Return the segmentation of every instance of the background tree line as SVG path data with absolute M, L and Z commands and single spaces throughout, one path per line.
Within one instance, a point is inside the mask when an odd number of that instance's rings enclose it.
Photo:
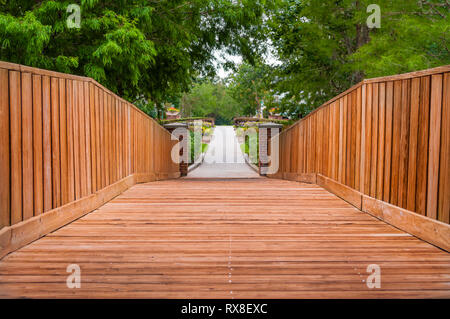
M 292 118 L 299 118 L 363 79 L 412 71 L 450 64 L 449 40 L 450 24 L 449 18 L 450 2 L 446 0 L 377 0 L 381 10 L 381 28 L 369 29 L 366 23 L 369 0 L 275 0 L 271 1 L 237 0 L 79 0 L 81 11 L 81 28 L 68 29 L 66 21 L 69 15 L 65 9 L 75 1 L 29 0 L 0 0 L 0 60 L 92 77 L 119 95 L 136 104 L 151 116 L 162 118 L 166 104 L 180 108 L 186 116 L 214 116 L 222 123 L 229 123 L 232 117 L 240 115 L 254 115 L 261 111 L 261 105 Z M 215 79 L 215 54 L 217 50 L 233 55 L 242 55 L 243 63 L 239 65 L 227 64 L 234 71 L 229 78 L 222 81 Z M 264 57 L 268 49 L 279 62 L 271 65 Z

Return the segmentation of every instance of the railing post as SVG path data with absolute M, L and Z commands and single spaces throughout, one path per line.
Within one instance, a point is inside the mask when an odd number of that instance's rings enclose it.
M 270 144 L 271 138 L 280 132 L 283 126 L 280 124 L 269 122 L 267 123 L 262 123 L 258 124 L 259 132 L 259 151 L 258 149 L 259 155 L 259 174 L 266 177 L 268 168 L 270 165 L 271 156 L 272 154 Z
M 180 176 L 187 176 L 188 172 L 188 167 L 189 163 L 188 152 L 189 132 L 187 123 L 170 123 L 163 126 L 172 134 L 176 134 L 176 137 L 180 143 L 180 151 L 179 155 L 181 160 L 179 165 L 180 169 Z

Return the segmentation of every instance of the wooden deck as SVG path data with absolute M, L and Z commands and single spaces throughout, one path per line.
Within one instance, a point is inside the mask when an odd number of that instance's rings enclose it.
M 287 181 L 264 179 L 206 180 L 181 179 L 136 185 L 99 209 L 29 245 L 5 257 L 0 263 L 0 297 L 73 298 L 385 298 L 450 297 L 450 254 L 359 211 L 349 204 L 318 186 Z M 77 263 L 81 268 L 81 289 L 69 289 L 66 285 L 66 266 Z M 378 264 L 381 268 L 381 288 L 368 289 L 365 281 L 369 275 L 366 271 L 368 264 Z

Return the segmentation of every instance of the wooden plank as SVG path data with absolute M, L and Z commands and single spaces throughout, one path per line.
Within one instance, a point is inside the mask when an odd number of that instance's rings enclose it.
M 9 77 L 8 70 L 4 69 L 0 69 L 0 176 L 2 176 L 2 181 L 0 184 L 0 229 L 10 225 L 11 202 L 10 191 L 11 182 L 10 181 L 11 176 L 10 165 L 10 127 L 9 92 Z
M 87 165 L 86 158 L 87 160 L 86 137 L 85 109 L 84 82 L 78 82 L 78 114 L 77 112 L 79 127 L 78 139 L 79 141 L 79 153 L 80 189 L 80 198 L 87 196 L 87 186 L 88 182 L 87 177 Z
M 61 186 L 61 205 L 67 204 L 69 201 L 69 183 L 68 152 L 68 145 L 67 122 L 67 97 L 68 93 L 66 89 L 66 81 L 63 79 L 58 79 L 59 91 L 59 111 L 60 145 L 60 154 Z
M 419 119 L 420 90 L 420 78 L 416 78 L 411 80 L 411 97 L 410 120 L 409 148 L 408 164 L 407 187 L 407 196 L 406 209 L 411 211 L 415 211 L 416 194 L 417 174 L 417 154 Z
M 61 206 L 61 185 L 60 150 L 60 116 L 59 111 L 60 107 L 59 102 L 60 101 L 59 94 L 59 87 L 57 78 L 51 78 L 51 129 L 52 151 L 52 185 L 53 190 L 52 203 L 52 207 L 55 208 Z
M 366 196 L 363 196 L 363 210 L 398 228 L 416 236 L 428 242 L 444 249 L 450 252 L 450 225 L 439 222 L 435 220 L 393 205 L 388 204 Z
M 391 191 L 390 202 L 394 205 L 398 205 L 398 196 L 399 178 L 400 156 L 401 125 L 402 107 L 401 101 L 402 101 L 402 81 L 394 81 L 394 93 L 393 116 L 393 124 L 392 147 L 391 172 L 391 185 L 390 183 Z
M 351 158 L 351 150 L 352 138 L 351 133 L 352 113 L 351 115 L 352 110 L 351 106 L 352 98 L 350 93 L 348 96 L 347 94 L 346 112 L 347 112 L 345 129 L 346 131 L 346 163 L 345 168 L 346 166 L 345 173 L 345 184 L 350 187 L 351 187 L 351 174 L 352 169 L 351 165 L 352 161 Z
M 377 171 L 376 194 L 376 198 L 381 200 L 383 197 L 384 170 L 385 158 L 385 153 L 384 155 L 385 147 L 385 138 L 386 116 L 386 83 L 379 83 L 379 107 L 378 130 L 378 143 L 377 158 Z
M 356 173 L 355 175 L 357 159 L 356 161 L 357 138 L 356 134 L 357 126 L 357 92 L 355 91 L 351 93 L 351 135 L 350 142 L 351 140 L 350 159 L 350 187 L 356 189 L 355 183 Z
M 362 197 L 361 193 L 341 183 L 337 182 L 322 175 L 317 174 L 317 184 L 322 187 L 333 193 L 357 208 L 361 210 Z
M 90 106 L 91 102 L 90 97 L 89 83 L 84 81 L 83 85 L 84 93 L 84 100 L 85 122 L 84 120 L 85 126 L 85 139 L 86 155 L 85 159 L 86 163 L 86 178 L 87 188 L 86 190 L 88 195 L 92 194 L 92 175 L 91 152 L 91 130 L 90 111 L 91 107 Z
M 334 142 L 333 153 L 333 174 L 332 178 L 335 180 L 338 180 L 339 161 L 340 139 L 340 109 L 339 102 L 334 102 L 334 111 L 333 118 L 334 116 L 333 133 Z
M 372 152 L 372 124 L 373 114 L 372 110 L 373 100 L 373 84 L 367 84 L 367 91 L 366 111 L 365 126 L 365 146 L 364 181 L 364 186 L 361 192 L 365 194 L 370 194 L 370 192 L 372 173 L 371 169 L 372 157 L 371 150 Z
M 402 87 L 401 124 L 400 143 L 399 166 L 398 198 L 397 205 L 403 208 L 406 208 L 407 201 L 408 163 L 409 143 L 410 127 L 409 123 L 410 115 L 410 104 L 411 84 L 411 80 L 402 80 Z
M 66 215 L 83 217 L 3 259 L 0 263 L 2 297 L 80 298 L 101 297 L 181 298 L 187 294 L 201 298 L 214 296 L 228 298 L 231 292 L 241 298 L 266 296 L 306 298 L 343 297 L 387 298 L 392 297 L 448 297 L 450 255 L 435 247 L 358 210 L 316 185 L 270 179 L 248 180 L 196 180 L 184 179 L 177 181 L 163 181 L 137 185 L 97 210 L 84 216 L 82 210 L 96 201 L 79 200 L 76 206 L 60 208 L 42 216 L 43 232 L 56 229 Z M 393 206 L 380 207 L 388 222 L 407 221 L 412 228 L 424 225 L 448 242 L 449 235 L 434 224 L 439 223 Z M 69 290 L 63 283 L 67 277 L 66 267 L 69 262 L 78 264 L 83 270 L 82 288 Z M 361 276 L 368 277 L 367 264 L 379 264 L 382 270 L 382 289 L 368 289 Z M 365 209 L 378 206 L 369 199 L 363 203 Z M 17 239 L 21 239 L 18 229 L 14 229 Z M 174 186 L 180 193 L 173 194 Z M 210 211 L 221 211 L 219 216 Z M 208 191 L 209 197 L 200 195 Z M 168 139 L 165 133 L 160 139 Z M 186 197 L 191 199 L 186 205 Z
M 439 173 L 440 152 L 441 132 L 442 102 L 443 78 L 442 74 L 432 75 L 431 82 L 430 118 L 429 152 L 428 171 L 427 204 L 426 216 L 437 220 L 438 193 Z
M 429 125 L 430 105 L 430 77 L 423 77 L 421 80 L 421 90 L 420 96 L 418 137 L 417 172 L 416 208 L 415 211 L 420 214 L 426 215 L 427 186 L 428 158 Z
M 22 197 L 23 202 L 22 206 L 23 210 L 22 215 L 23 221 L 34 216 L 33 178 L 33 105 L 32 77 L 30 73 L 21 73 L 22 109 L 22 170 L 23 168 L 22 177 L 22 183 L 23 187 L 22 192 L 23 196 Z
M 98 87 L 95 87 L 95 114 L 96 124 L 95 122 L 96 128 L 96 164 L 97 178 L 96 176 L 97 184 L 97 191 L 103 187 L 103 179 L 101 162 L 102 160 L 102 153 L 101 148 L 102 150 L 101 144 L 103 146 L 101 128 L 102 130 L 102 122 L 100 122 L 101 118 L 102 110 L 102 105 L 103 95 L 99 91 Z
M 73 130 L 74 152 L 74 170 L 75 192 L 75 200 L 82 198 L 81 183 L 81 176 L 80 149 L 80 95 L 79 86 L 78 81 L 74 81 L 73 84 Z
M 377 185 L 376 186 L 377 178 L 377 162 L 379 161 L 378 152 L 378 130 L 379 96 L 379 83 L 374 83 L 372 88 L 373 92 L 372 101 L 372 111 L 371 118 L 372 116 L 371 130 L 372 128 L 371 137 L 371 153 L 370 174 L 371 178 L 370 179 L 370 193 L 369 193 L 371 197 L 375 197 L 376 193 Z
M 360 152 L 361 156 L 360 161 L 360 182 L 359 191 L 364 194 L 365 186 L 365 179 L 366 147 L 366 119 L 367 91 L 367 85 L 363 84 L 362 88 L 361 99 L 361 145 Z
M 75 159 L 74 156 L 75 152 L 74 147 L 75 147 L 74 138 L 74 87 L 74 83 L 70 80 L 66 80 L 67 106 L 67 131 L 68 165 L 68 201 L 71 202 L 75 200 L 75 162 L 74 164 Z
M 393 82 L 386 82 L 386 116 L 385 139 L 385 147 L 384 168 L 383 197 L 383 201 L 388 202 L 390 201 L 391 185 L 392 145 L 393 131 L 393 102 L 394 88 Z
M 439 180 L 438 213 L 438 220 L 439 220 L 445 223 L 450 223 L 450 73 L 444 73 L 443 92 L 442 113 L 442 119 L 441 146 Z
M 104 95 L 104 149 L 105 149 L 104 153 L 104 157 L 105 161 L 104 160 L 105 181 L 105 186 L 111 185 L 110 184 L 110 154 L 111 156 L 110 149 L 110 95 L 105 92 Z
M 98 96 L 96 96 L 95 88 L 93 84 L 89 82 L 89 97 L 90 101 L 89 106 L 90 128 L 90 134 L 91 156 L 91 183 L 92 181 L 91 189 L 92 193 L 97 191 L 97 153 L 96 148 L 97 150 L 96 141 L 96 109 L 98 106 Z
M 355 150 L 355 189 L 360 191 L 361 171 L 361 164 L 360 166 L 361 160 L 361 140 L 362 120 L 361 122 L 362 114 L 362 88 L 358 88 L 356 95 L 356 127 Z
M 19 72 L 11 71 L 9 74 L 10 122 L 10 132 L 11 140 L 10 144 L 11 158 L 11 223 L 12 225 L 22 221 L 22 133 L 21 98 L 21 83 L 20 78 L 21 76 Z
M 342 183 L 343 181 L 344 175 L 344 164 L 345 158 L 344 160 L 345 144 L 344 122 L 344 100 L 343 98 L 339 100 L 339 147 L 338 164 L 339 164 L 337 168 L 338 174 L 338 178 L 337 180 Z
M 51 210 L 53 201 L 52 200 L 53 196 L 52 183 L 52 141 L 51 110 L 51 97 L 50 78 L 46 76 L 42 76 L 42 91 L 43 113 L 43 168 L 44 186 L 43 190 L 44 196 L 44 212 Z

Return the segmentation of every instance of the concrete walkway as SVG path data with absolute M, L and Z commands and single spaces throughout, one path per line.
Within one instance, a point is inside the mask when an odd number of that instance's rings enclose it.
M 260 178 L 259 174 L 249 167 L 246 163 L 235 134 L 234 128 L 231 126 L 216 126 L 211 141 L 207 150 L 203 164 L 188 174 L 188 178 Z

